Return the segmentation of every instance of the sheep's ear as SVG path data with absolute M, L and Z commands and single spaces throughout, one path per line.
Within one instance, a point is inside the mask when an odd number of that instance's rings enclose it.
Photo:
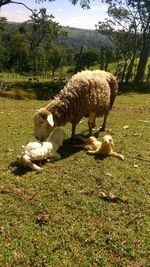
M 53 115 L 51 113 L 47 116 L 47 120 L 49 124 L 49 125 L 53 127 L 54 125 Z

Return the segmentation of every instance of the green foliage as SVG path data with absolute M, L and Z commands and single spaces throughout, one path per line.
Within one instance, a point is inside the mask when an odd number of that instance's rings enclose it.
M 8 25 L 8 29 L 5 33 L 0 43 L 1 47 L 0 51 L 1 55 L 1 63 L 0 61 L 2 71 L 13 71 L 17 72 L 21 74 L 28 73 L 33 73 L 36 75 L 46 72 L 49 67 L 50 66 L 48 62 L 49 54 L 53 53 L 53 47 L 64 47 L 60 49 L 62 54 L 60 65 L 61 69 L 63 64 L 65 65 L 67 59 L 68 65 L 73 65 L 74 54 L 78 53 L 81 46 L 84 42 L 84 52 L 91 54 L 91 50 L 95 51 L 99 49 L 103 44 L 107 47 L 112 47 L 112 43 L 106 38 L 99 34 L 95 31 L 91 30 L 87 30 L 77 29 L 65 27 L 59 28 L 55 38 L 54 37 L 51 31 L 45 31 L 46 26 L 43 21 L 41 26 L 39 26 L 40 20 L 38 17 L 38 21 L 33 19 L 30 23 L 16 24 L 12 23 Z M 49 18 L 46 17 L 45 24 L 49 23 Z M 52 27 L 54 26 L 52 20 L 50 23 Z M 84 66 L 89 66 L 88 61 Z M 55 61 L 53 65 L 58 64 Z M 44 32 L 42 32 L 42 28 L 44 28 Z M 58 34 L 58 41 L 56 39 Z M 57 56 L 57 59 L 59 56 L 59 52 Z M 64 50 L 66 51 L 64 54 Z
M 140 90 L 141 84 L 138 88 L 140 93 L 133 92 L 127 93 L 129 86 L 124 87 L 124 94 L 120 93 L 117 97 L 113 110 L 110 114 L 107 126 L 113 137 L 116 151 L 123 153 L 125 157 L 124 162 L 114 158 L 105 158 L 89 156 L 82 150 L 72 147 L 68 141 L 71 134 L 71 125 L 65 125 L 66 139 L 64 145 L 59 151 L 62 156 L 62 160 L 51 163 L 45 163 L 43 172 L 38 174 L 17 166 L 14 162 L 20 152 L 22 144 L 34 140 L 32 124 L 34 112 L 39 108 L 46 105 L 45 101 L 19 101 L 0 98 L 1 114 L 1 129 L 0 136 L 1 144 L 0 165 L 1 187 L 0 195 L 1 201 L 1 218 L 0 227 L 1 233 L 0 238 L 1 262 L 1 266 L 31 266 L 35 267 L 62 266 L 97 266 L 106 267 L 139 265 L 143 262 L 144 267 L 149 267 L 149 232 L 150 228 L 149 221 L 149 152 L 148 148 L 149 142 L 149 101 L 148 94 L 142 94 Z M 102 198 L 102 192 L 107 195 L 110 193 L 121 199 L 117 202 L 109 201 Z M 77 132 L 86 134 L 87 122 L 85 118 L 78 126 Z M 45 224 L 39 225 L 39 218 L 43 215 L 49 215 L 50 217 Z M 97 119 L 97 126 L 101 125 L 101 119 Z M 100 140 L 105 133 L 98 135 Z M 129 128 L 124 128 L 125 124 Z
M 49 52 L 48 59 L 48 63 L 50 67 L 51 71 L 52 69 L 53 77 L 54 75 L 56 70 L 58 70 L 58 69 L 63 67 L 65 65 L 66 59 L 66 52 L 64 48 L 60 47 L 57 46 L 57 47 L 52 48 Z
M 118 25 L 123 27 L 128 33 L 132 32 L 134 34 L 133 43 L 133 55 L 131 61 L 131 63 L 129 67 L 127 80 L 127 82 L 131 73 L 135 58 L 135 54 L 138 52 L 136 46 L 136 42 L 138 45 L 139 38 L 136 38 L 138 32 L 140 35 L 140 58 L 139 62 L 135 79 L 136 81 L 140 81 L 143 80 L 146 66 L 148 61 L 148 59 L 150 52 L 150 9 L 149 0 L 137 0 L 133 1 L 133 0 L 124 1 L 117 0 L 119 1 L 110 0 L 105 1 L 109 4 L 108 14 L 112 16 L 113 19 L 112 22 L 115 25 L 119 24 Z
M 8 26 L 7 22 L 7 18 L 3 17 L 0 17 L 0 32 L 1 34 L 7 30 L 7 24 Z
M 89 9 L 90 7 L 90 0 L 79 0 L 81 1 L 77 0 L 70 0 L 73 5 L 75 5 L 79 2 L 82 8 L 86 8 Z
M 93 66 L 97 63 L 99 62 L 100 52 L 101 51 L 94 49 L 96 50 L 92 49 L 90 50 L 89 50 L 85 52 L 83 52 L 80 56 L 80 60 L 79 57 L 79 54 L 76 54 L 74 58 L 75 62 L 76 60 L 77 62 L 78 58 L 80 62 L 79 65 L 80 63 L 80 67 L 78 68 L 82 69 L 86 68 L 88 69 Z
M 41 42 L 45 39 L 46 39 L 50 42 L 58 37 L 58 33 L 61 27 L 60 28 L 59 24 L 53 21 L 54 18 L 51 14 L 50 16 L 46 14 L 46 10 L 47 9 L 43 8 L 37 13 L 39 14 L 35 13 L 30 16 L 31 20 L 29 22 L 31 26 L 32 24 L 31 31 L 32 32 L 29 32 L 28 36 L 30 43 L 32 49 L 39 46 Z
M 136 81 L 144 80 L 145 70 L 147 65 L 150 49 L 150 45 L 149 19 L 150 15 L 149 0 L 136 1 L 104 0 L 108 5 L 108 12 L 109 18 L 104 22 L 99 22 L 97 28 L 102 35 L 99 35 L 97 31 L 89 31 L 77 29 L 65 28 L 67 33 L 65 36 L 59 24 L 54 21 L 54 17 L 46 15 L 46 9 L 43 8 L 39 11 L 33 11 L 22 2 L 16 2 L 25 6 L 32 12 L 31 20 L 20 27 L 16 31 L 13 27 L 13 32 L 7 31 L 4 26 L 7 26 L 6 21 L 2 18 L 0 22 L 0 29 L 1 33 L 0 44 L 0 70 L 5 71 L 16 71 L 20 73 L 31 72 L 36 75 L 42 72 L 46 72 L 48 64 L 48 52 L 56 42 L 57 37 L 58 39 L 57 44 L 64 46 L 67 50 L 67 56 L 69 64 L 73 64 L 74 54 L 78 53 L 82 46 L 85 50 L 82 56 L 81 64 L 83 68 L 88 67 L 86 68 L 92 67 L 98 61 L 94 55 L 91 58 L 91 51 L 87 51 L 87 49 L 104 48 L 105 52 L 101 53 L 100 68 L 107 70 L 108 64 L 114 60 L 119 65 L 119 60 L 124 60 L 122 80 L 130 81 L 133 76 L 134 63 L 138 55 L 140 58 L 135 77 Z M 82 8 L 89 8 L 92 1 L 88 0 L 81 1 L 77 0 L 71 1 L 72 4 L 80 3 Z M 0 2 L 0 6 L 15 2 L 8 0 L 4 0 Z M 118 65 L 117 67 L 116 73 L 118 76 Z M 131 62 L 127 65 L 128 60 Z M 58 65 L 58 60 L 55 64 Z M 114 50 L 113 52 L 110 48 Z
M 83 47 L 84 45 L 84 49 L 100 49 L 100 48 L 102 45 L 108 47 L 113 47 L 113 44 L 109 38 L 98 33 L 98 31 L 92 30 L 81 29 L 69 27 L 63 27 L 64 30 L 67 34 L 67 36 L 59 36 L 58 40 L 60 44 L 64 46 L 66 49 L 70 51 L 74 51 L 76 49 L 80 49 L 82 45 Z

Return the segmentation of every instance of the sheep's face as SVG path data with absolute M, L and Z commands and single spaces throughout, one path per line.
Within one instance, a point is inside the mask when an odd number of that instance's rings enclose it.
M 37 112 L 34 116 L 34 134 L 37 140 L 44 141 L 45 141 L 51 132 L 54 128 L 54 126 L 53 115 L 46 110 L 47 109 L 42 108 L 41 109 L 37 111 Z

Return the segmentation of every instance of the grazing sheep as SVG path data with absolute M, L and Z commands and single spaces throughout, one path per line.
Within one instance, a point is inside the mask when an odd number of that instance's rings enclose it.
M 55 129 L 51 136 L 50 141 L 44 142 L 30 142 L 25 146 L 21 147 L 23 148 L 21 155 L 19 156 L 18 157 L 19 164 L 23 165 L 24 167 L 28 166 L 29 167 L 33 170 L 37 171 L 41 171 L 43 169 L 31 161 L 35 161 L 44 160 L 50 158 L 57 160 L 58 160 L 61 158 L 60 154 L 57 153 L 58 148 L 63 144 L 63 141 L 65 137 L 65 134 L 63 130 L 59 128 L 58 128 L 56 129 Z
M 102 142 L 98 141 L 94 136 L 90 136 L 89 138 L 85 138 L 79 135 L 77 135 L 76 138 L 81 140 L 85 143 L 78 145 L 73 145 L 76 147 L 80 147 L 85 149 L 87 153 L 87 154 L 92 155 L 96 155 L 98 154 L 106 156 L 111 156 L 116 157 L 122 160 L 124 160 L 124 156 L 114 151 L 114 144 L 113 139 L 111 135 L 105 135 Z
M 88 117 L 89 134 L 92 135 L 92 130 L 95 126 L 95 121 L 96 117 L 104 116 L 103 124 L 101 130 L 105 130 L 106 122 L 107 117 L 110 109 L 112 108 L 114 100 L 118 90 L 118 84 L 116 79 L 111 73 L 99 70 L 92 71 L 86 70 L 73 75 L 64 88 L 45 108 L 42 108 L 37 111 L 34 117 L 34 133 L 36 138 L 41 141 L 45 140 L 53 129 L 60 126 L 64 125 L 69 121 L 72 125 L 72 138 L 74 138 L 76 126 L 83 117 Z

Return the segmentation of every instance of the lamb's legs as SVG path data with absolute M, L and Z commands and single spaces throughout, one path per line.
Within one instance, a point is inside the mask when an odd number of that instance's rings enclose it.
M 118 158 L 122 160 L 124 160 L 124 156 L 120 154 L 119 154 L 116 152 L 112 151 L 109 156 L 117 157 Z
M 25 155 L 20 155 L 22 156 L 18 156 L 18 159 L 21 165 L 22 164 L 25 168 L 27 166 L 31 168 L 33 170 L 38 171 L 38 172 L 42 170 L 42 168 L 37 165 L 38 164 L 33 163 L 29 157 Z
M 42 172 L 42 168 L 38 166 L 39 165 L 32 163 L 34 162 L 29 161 L 25 163 L 27 164 L 25 165 L 29 166 L 32 170 L 40 172 L 41 170 Z
M 118 158 L 122 160 L 124 160 L 124 156 L 117 153 L 117 152 L 112 151 L 107 155 L 103 155 L 106 156 L 112 156 Z M 92 151 L 94 150 L 89 150 L 88 149 L 87 154 L 92 155 L 97 155 L 98 154 L 102 155 L 104 154 L 99 152 L 101 151 L 99 149 L 97 150 Z
M 95 155 L 99 154 L 99 149 L 95 150 L 87 150 L 87 154 L 91 155 Z

